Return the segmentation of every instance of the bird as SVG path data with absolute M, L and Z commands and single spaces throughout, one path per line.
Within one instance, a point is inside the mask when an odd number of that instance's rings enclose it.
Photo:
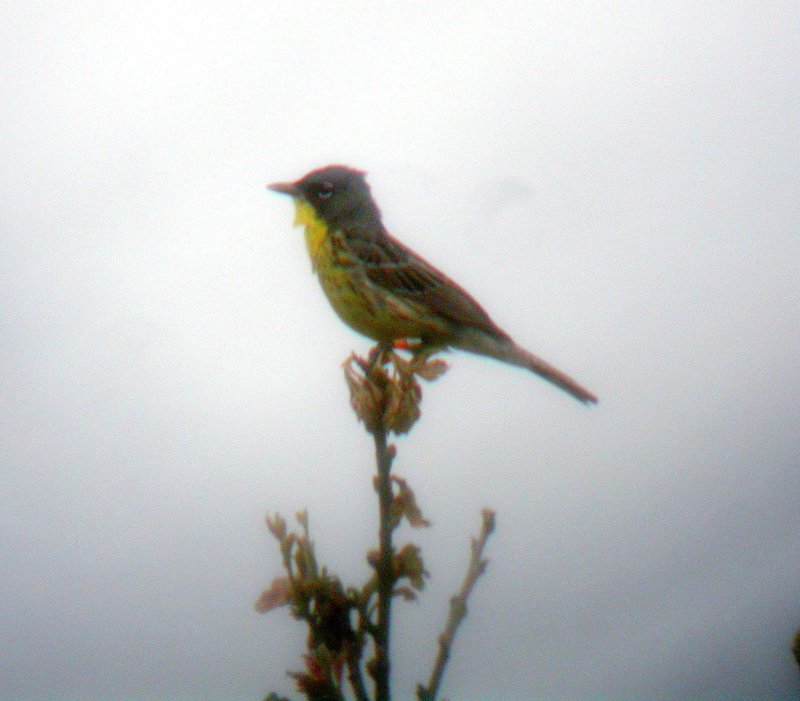
M 313 269 L 331 305 L 342 321 L 361 334 L 376 341 L 384 348 L 405 346 L 421 349 L 427 354 L 453 348 L 488 357 L 529 370 L 585 404 L 595 404 L 598 398 L 565 373 L 517 344 L 494 322 L 483 308 L 467 291 L 388 232 L 363 171 L 344 165 L 329 165 L 311 171 L 296 181 L 274 183 L 267 186 L 272 191 L 290 196 L 295 204 L 295 225 L 304 227 L 305 241 Z

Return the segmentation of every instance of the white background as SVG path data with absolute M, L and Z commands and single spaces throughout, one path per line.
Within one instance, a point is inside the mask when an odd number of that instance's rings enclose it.
M 521 370 L 456 353 L 449 374 L 424 390 L 423 421 L 398 446 L 397 472 L 410 480 L 434 528 L 398 536 L 421 543 L 432 578 L 419 603 L 397 605 L 395 697 L 406 700 L 428 673 L 449 597 L 458 586 L 483 505 L 499 512 L 488 574 L 478 585 L 445 678 L 445 694 L 455 700 L 796 698 L 799 678 L 788 648 L 800 621 L 800 374 L 796 368 L 800 335 L 800 88 L 797 69 L 800 10 L 795 2 L 467 3 L 6 2 L 0 9 L 0 622 L 0 699 L 257 700 L 271 689 L 293 694 L 284 670 L 298 668 L 305 631 L 282 611 L 259 617 L 251 605 L 279 569 L 279 556 L 262 523 L 265 512 L 309 508 L 320 557 L 350 582 L 367 577 L 364 553 L 373 541 L 372 445 L 350 413 L 339 362 L 370 344 L 340 324 L 314 280 L 289 203 L 263 188 L 334 161 L 366 169 L 388 228 L 468 289 L 518 342 L 571 373 L 602 399 L 590 410 Z

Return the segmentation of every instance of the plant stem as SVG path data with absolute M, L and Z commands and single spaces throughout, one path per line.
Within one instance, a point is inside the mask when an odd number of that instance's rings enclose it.
M 387 444 L 387 432 L 382 423 L 374 432 L 378 475 L 377 486 L 380 507 L 379 512 L 379 560 L 377 569 L 378 585 L 377 628 L 374 637 L 376 646 L 375 669 L 376 701 L 390 701 L 390 675 L 389 652 L 392 594 L 394 585 L 392 531 L 391 515 L 392 493 L 390 474 L 393 452 Z

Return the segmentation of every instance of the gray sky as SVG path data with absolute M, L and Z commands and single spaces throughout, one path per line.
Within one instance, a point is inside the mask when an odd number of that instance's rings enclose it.
M 422 423 L 400 443 L 396 471 L 410 480 L 434 528 L 401 536 L 421 543 L 432 578 L 420 603 L 397 606 L 395 688 L 401 700 L 427 675 L 449 596 L 457 588 L 483 505 L 499 512 L 488 575 L 479 583 L 445 680 L 447 696 L 458 701 L 525 699 L 789 699 L 800 689 L 788 646 L 800 622 L 800 374 L 796 369 L 800 332 L 800 83 L 797 70 L 800 11 L 796 3 L 413 3 L 97 3 L 5 2 L 0 9 L 0 187 L 0 334 L 0 699 L 53 700 L 259 699 L 269 690 L 292 691 L 284 670 L 297 667 L 305 631 L 282 611 L 259 617 L 251 604 L 280 567 L 262 516 L 309 507 L 320 556 L 350 581 L 365 578 L 375 516 L 370 442 L 349 411 L 340 362 L 369 344 L 338 322 L 315 282 L 288 203 L 263 187 L 335 161 L 366 169 L 390 230 L 468 288 L 517 341 L 574 375 L 602 398 L 591 410 L 516 368 L 456 353 L 449 374 L 425 390 Z

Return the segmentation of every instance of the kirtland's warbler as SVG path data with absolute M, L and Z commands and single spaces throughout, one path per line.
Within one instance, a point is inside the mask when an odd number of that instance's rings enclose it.
M 415 341 L 424 353 L 451 347 L 486 356 L 528 369 L 585 403 L 596 403 L 598 398 L 566 374 L 518 345 L 496 325 L 474 298 L 448 277 L 389 234 L 382 222 L 380 210 L 373 199 L 363 171 L 340 165 L 331 165 L 311 172 L 295 182 L 268 185 L 271 190 L 292 196 L 296 209 L 295 225 L 304 225 L 306 243 L 313 267 L 332 306 L 343 321 L 360 333 L 388 347 L 400 342 Z

